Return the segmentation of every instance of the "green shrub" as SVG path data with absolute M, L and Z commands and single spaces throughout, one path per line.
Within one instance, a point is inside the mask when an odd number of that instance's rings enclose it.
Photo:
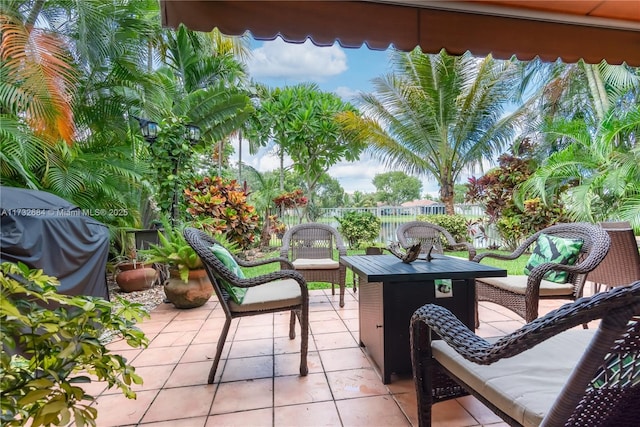
M 373 242 L 379 238 L 381 227 L 381 219 L 369 212 L 347 211 L 341 218 L 335 217 L 339 224 L 338 229 L 342 236 L 348 243 L 350 248 L 356 248 L 365 242 Z
M 568 220 L 564 213 L 565 212 L 562 206 L 545 206 L 539 198 L 524 201 L 524 209 L 521 210 L 515 206 L 504 210 L 496 225 L 505 242 L 506 248 L 513 250 L 524 240 L 533 234 L 556 223 L 563 222 Z
M 123 356 L 111 353 L 100 340 L 102 335 L 121 336 L 132 348 L 146 346 L 148 341 L 143 332 L 133 325 L 148 314 L 137 304 L 122 300 L 115 304 L 100 298 L 85 296 L 65 296 L 57 293 L 58 279 L 43 274 L 42 270 L 31 270 L 23 264 L 1 263 L 0 268 L 1 301 L 0 308 L 0 335 L 3 350 L 0 356 L 0 391 L 1 425 L 6 426 L 19 426 L 28 424 L 32 426 L 59 425 L 96 426 L 97 408 L 88 406 L 96 399 L 84 392 L 80 385 L 93 381 L 89 376 L 98 381 L 106 381 L 109 388 L 118 387 L 127 398 L 136 398 L 131 388 L 131 384 L 141 384 L 142 380 Z
M 429 222 L 440 226 L 447 230 L 457 242 L 469 241 L 467 219 L 462 215 L 456 215 L 436 214 L 434 215 L 418 215 L 416 220 Z

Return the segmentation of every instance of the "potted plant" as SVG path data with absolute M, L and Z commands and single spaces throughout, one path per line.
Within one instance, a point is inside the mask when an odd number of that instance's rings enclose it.
M 213 288 L 209 280 L 201 260 L 197 254 L 184 238 L 182 232 L 185 225 L 173 226 L 169 224 L 164 224 L 164 233 L 159 233 L 159 244 L 151 244 L 149 248 L 138 252 L 150 257 L 146 262 L 167 264 L 169 271 L 169 277 L 164 286 L 164 291 L 168 299 L 178 308 L 193 308 L 205 304 L 213 294 Z
M 143 291 L 152 287 L 158 279 L 158 272 L 153 268 L 152 264 L 146 261 L 146 256 L 137 252 L 135 245 L 130 237 L 130 233 L 123 231 L 121 235 L 122 247 L 122 252 L 127 254 L 118 257 L 114 266 L 114 278 L 120 289 L 125 292 Z
M 371 241 L 367 241 L 362 244 L 360 248 L 364 248 L 366 256 L 367 255 L 379 255 L 383 254 L 383 251 L 386 247 L 383 243 Z

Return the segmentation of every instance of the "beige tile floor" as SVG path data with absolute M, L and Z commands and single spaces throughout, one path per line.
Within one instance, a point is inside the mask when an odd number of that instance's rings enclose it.
M 122 341 L 111 342 L 108 348 L 127 356 L 144 380 L 144 384 L 136 387 L 137 399 L 128 400 L 116 389 L 109 390 L 102 383 L 91 383 L 88 392 L 97 397 L 98 426 L 195 427 L 230 426 L 404 426 L 418 425 L 414 385 L 410 377 L 396 378 L 388 385 L 383 384 L 375 367 L 358 343 L 358 310 L 357 293 L 349 289 L 345 298 L 345 307 L 339 308 L 337 295 L 331 295 L 331 290 L 310 291 L 310 316 L 309 373 L 307 377 L 299 377 L 299 339 L 288 340 L 288 314 L 268 314 L 233 320 L 214 384 L 208 386 L 206 379 L 225 317 L 214 296 L 204 307 L 180 311 L 169 304 L 161 304 L 140 326 L 151 341 L 147 349 L 133 351 Z M 468 396 L 434 405 L 434 426 L 507 426 L 500 419 L 472 397 Z M 481 323 L 477 333 L 485 337 L 502 335 L 518 328 L 524 323 L 514 313 L 490 303 L 481 303 L 479 311 Z M 541 303 L 541 313 L 561 305 L 553 300 Z

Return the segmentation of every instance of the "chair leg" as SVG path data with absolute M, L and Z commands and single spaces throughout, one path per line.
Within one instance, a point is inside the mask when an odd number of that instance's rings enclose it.
M 346 287 L 345 283 L 340 283 L 339 285 L 340 289 L 340 293 L 339 304 L 340 307 L 344 307 L 345 301 L 344 303 L 345 291 L 345 287 Z
M 307 355 L 308 351 L 308 334 L 309 330 L 308 319 L 308 307 L 302 308 L 304 309 L 298 311 L 300 326 L 301 324 L 301 338 L 300 361 L 300 375 L 305 377 L 308 373 Z
M 228 332 L 230 328 L 231 318 L 227 318 L 223 327 L 217 346 L 216 354 L 211 368 L 209 373 L 208 380 L 208 384 L 213 384 L 215 375 L 216 373 L 217 367 L 219 363 Z
M 295 322 L 296 314 L 294 310 L 291 311 L 290 320 L 290 326 L 289 335 L 290 339 L 295 339 L 296 334 L 295 333 Z
M 333 295 L 335 295 L 335 289 L 333 281 L 331 284 L 332 294 Z

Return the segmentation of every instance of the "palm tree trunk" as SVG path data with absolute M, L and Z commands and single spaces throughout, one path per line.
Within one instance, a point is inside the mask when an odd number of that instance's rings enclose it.
M 37 0 L 34 4 L 26 21 L 25 22 L 25 26 L 28 28 L 33 27 L 42 9 L 45 2 L 45 0 Z
M 447 182 L 441 184 L 440 193 L 440 197 L 445 206 L 445 211 L 447 215 L 455 215 L 454 200 L 454 187 L 452 183 Z

